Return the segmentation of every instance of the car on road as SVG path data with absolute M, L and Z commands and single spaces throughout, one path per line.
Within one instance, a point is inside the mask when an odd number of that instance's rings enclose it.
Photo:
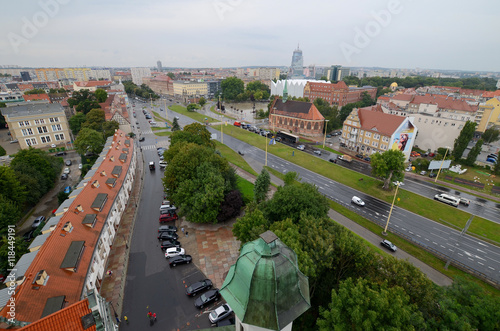
M 194 304 L 196 308 L 197 308 L 201 309 L 213 301 L 218 301 L 220 294 L 218 289 L 211 289 L 201 295 L 196 299 Z
M 466 198 L 462 197 L 461 196 L 459 203 L 465 205 L 465 206 L 469 206 L 470 204 L 470 200 Z
M 329 162 L 336 163 L 337 163 L 337 159 L 335 158 L 331 158 L 330 157 Z
M 177 228 L 176 226 L 168 225 L 162 225 L 158 228 L 158 232 L 163 232 L 168 231 L 173 232 L 177 232 Z
M 163 241 L 170 240 L 177 240 L 179 236 L 174 232 L 161 232 L 157 234 L 157 239 Z
M 67 180 L 68 178 L 68 174 L 64 173 L 61 175 L 61 180 Z
M 66 167 L 63 172 L 65 174 L 69 174 L 71 171 L 69 167 Z
M 139 138 L 139 140 L 140 142 L 145 141 L 145 136 L 144 138 L 143 136 Z
M 380 242 L 381 246 L 385 247 L 391 250 L 391 251 L 395 252 L 397 251 L 397 247 L 391 242 L 387 240 L 384 240 Z
M 62 151 L 60 152 L 58 152 L 54 155 L 57 156 L 62 156 L 66 155 L 66 152 Z
M 185 252 L 184 248 L 177 247 L 173 247 L 171 248 L 167 248 L 165 252 L 165 258 L 169 259 L 169 258 L 180 255 L 184 255 L 185 253 Z
M 152 162 L 149 162 L 149 167 L 150 171 L 154 171 L 155 169 L 155 165 L 154 161 L 150 161 Z
M 220 321 L 229 316 L 232 312 L 232 310 L 229 305 L 225 304 L 223 304 L 209 313 L 209 319 L 211 323 L 216 323 Z
M 457 208 L 461 200 L 453 196 L 445 194 L 436 194 L 434 197 L 434 199 L 447 204 L 451 205 Z
M 83 166 L 81 163 L 80 163 L 78 167 L 79 170 L 81 170 Z
M 191 263 L 192 259 L 193 258 L 189 255 L 179 255 L 169 259 L 169 265 L 170 267 L 174 267 L 179 264 L 187 264 Z
M 65 163 L 66 166 L 71 166 L 72 165 L 72 161 L 70 160 L 66 160 Z
M 191 296 L 195 296 L 202 291 L 211 289 L 213 285 L 212 281 L 209 279 L 205 279 L 194 283 L 187 287 L 186 291 L 186 295 Z
M 158 162 L 160 163 L 159 164 L 160 168 L 166 168 L 167 164 L 167 162 L 162 160 Z
M 168 208 L 164 209 L 160 209 L 160 216 L 163 215 L 168 215 L 172 216 L 176 214 L 176 207 L 174 206 L 169 206 Z
M 38 217 L 34 220 L 32 224 L 32 228 L 37 228 L 41 223 L 45 221 L 45 217 L 44 216 L 40 216 Z
M 353 196 L 351 200 L 351 202 L 359 206 L 364 206 L 365 204 L 365 202 L 360 198 L 356 196 Z
M 169 249 L 167 248 L 181 247 L 181 244 L 177 241 L 163 241 L 161 244 L 161 249 L 164 250 Z
M 314 150 L 314 153 L 318 155 L 321 155 L 321 150 Z
M 13 143 L 18 143 L 18 139 L 14 139 L 10 141 L 11 145 Z
M 300 145 L 296 147 L 298 148 L 297 149 L 301 150 L 302 151 L 306 150 L 305 149 L 305 146 L 304 145 Z

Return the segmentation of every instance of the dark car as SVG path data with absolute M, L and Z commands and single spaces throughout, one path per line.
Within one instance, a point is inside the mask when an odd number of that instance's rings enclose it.
M 158 232 L 162 232 L 166 231 L 177 232 L 177 228 L 176 226 L 168 225 L 163 225 L 158 228 Z
M 34 234 L 33 236 L 35 230 L 31 230 L 27 232 L 23 235 L 23 239 L 28 242 L 29 241 L 30 241 L 34 238 Z
M 179 264 L 188 264 L 192 261 L 192 257 L 189 255 L 179 255 L 169 259 L 169 263 L 170 267 L 174 267 Z
M 140 137 L 139 140 L 140 142 L 145 141 L 145 137 Z
M 243 156 L 244 156 L 244 152 L 240 150 L 239 149 L 238 154 L 239 154 Z
M 371 158 L 369 157 L 365 157 L 364 160 L 370 162 L 371 160 Z
M 329 162 L 336 163 L 337 163 L 337 159 L 335 158 L 331 158 L 330 157 Z
M 355 157 L 361 159 L 365 158 L 362 156 L 364 155 L 359 154 L 356 154 Z
M 397 251 L 397 247 L 391 242 L 387 240 L 383 240 L 382 242 L 381 240 L 381 246 L 385 247 L 391 250 L 391 251 L 395 252 Z
M 181 246 L 180 242 L 179 242 L 175 240 L 166 240 L 168 241 L 163 241 L 161 245 L 161 249 L 164 250 L 168 249 L 169 248 L 175 247 L 179 247 Z
M 177 214 L 162 214 L 161 216 L 160 214 L 159 221 L 161 223 L 168 222 L 177 220 L 178 217 Z
M 68 174 L 65 174 L 65 173 L 61 175 L 61 180 L 67 180 L 68 178 Z
M 201 295 L 196 299 L 194 304 L 196 308 L 202 309 L 204 307 L 213 301 L 218 301 L 219 297 L 220 297 L 219 290 L 217 289 L 211 289 Z
M 200 292 L 206 290 L 211 289 L 213 285 L 211 280 L 209 279 L 204 279 L 188 286 L 186 290 L 186 294 L 189 296 L 195 296 Z
M 60 152 L 58 152 L 54 155 L 57 156 L 62 156 L 66 155 L 66 152 L 62 151 Z
M 41 223 L 45 221 L 45 217 L 44 216 L 41 216 L 37 217 L 34 221 L 32 225 L 32 228 L 37 228 Z
M 178 239 L 178 235 L 176 233 L 172 232 L 160 232 L 157 237 L 159 241 L 160 240 L 164 241 L 167 240 L 176 240 Z
M 437 173 L 431 172 L 430 174 L 429 172 L 429 177 L 432 178 L 436 177 L 437 175 Z

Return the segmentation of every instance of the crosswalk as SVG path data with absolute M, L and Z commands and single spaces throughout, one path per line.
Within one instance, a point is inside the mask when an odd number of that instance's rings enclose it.
M 149 145 L 140 146 L 142 147 L 142 150 L 155 150 L 159 147 L 168 148 L 169 146 L 169 142 L 167 141 L 165 141 L 161 140 L 163 141 L 158 141 L 157 144 Z

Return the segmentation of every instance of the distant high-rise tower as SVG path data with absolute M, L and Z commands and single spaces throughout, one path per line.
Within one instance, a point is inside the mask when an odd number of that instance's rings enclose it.
M 297 48 L 293 53 L 292 60 L 289 76 L 291 78 L 304 78 L 303 69 L 303 57 L 302 52 L 299 47 L 299 44 Z
M 161 61 L 157 61 L 157 67 L 159 72 L 162 72 L 162 65 Z

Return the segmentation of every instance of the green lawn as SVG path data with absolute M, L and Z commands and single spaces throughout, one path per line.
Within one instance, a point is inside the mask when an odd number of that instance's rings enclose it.
M 197 112 L 191 112 L 187 111 L 187 108 L 179 105 L 172 105 L 168 107 L 173 111 L 191 118 L 202 123 L 206 122 L 205 118 L 207 118 L 208 122 L 211 123 L 216 122 L 220 122 L 220 120 L 217 120 L 211 117 L 201 114 Z
M 254 185 L 250 182 L 247 180 L 243 178 L 238 176 L 237 182 L 237 186 L 241 193 L 242 193 L 244 201 L 247 202 L 253 201 L 254 197 Z
M 158 132 L 153 133 L 157 136 L 168 136 L 172 134 L 172 132 L 170 131 L 162 131 Z
M 241 155 L 231 149 L 225 145 L 220 143 L 221 142 L 216 141 L 216 149 L 220 151 L 221 155 L 225 158 L 231 163 L 248 172 L 256 176 L 258 176 L 258 175 L 253 168 L 251 168 Z
M 381 189 L 382 184 L 381 181 L 324 160 L 313 157 L 309 154 L 288 146 L 281 144 L 268 146 L 268 152 L 280 157 L 290 162 L 301 166 L 316 173 L 378 198 L 389 203 L 392 203 L 394 191 L 385 191 Z M 464 227 L 471 214 L 468 213 L 442 203 L 418 195 L 400 188 L 396 205 L 407 210 L 445 225 L 452 224 L 460 228 Z M 495 241 L 500 242 L 500 225 L 484 219 L 476 218 L 469 230 L 470 235 L 477 234 L 488 238 Z M 234 137 L 259 148 L 265 150 L 269 140 L 261 136 L 233 126 L 224 126 L 224 133 Z M 219 126 L 214 126 L 214 129 L 220 130 Z

